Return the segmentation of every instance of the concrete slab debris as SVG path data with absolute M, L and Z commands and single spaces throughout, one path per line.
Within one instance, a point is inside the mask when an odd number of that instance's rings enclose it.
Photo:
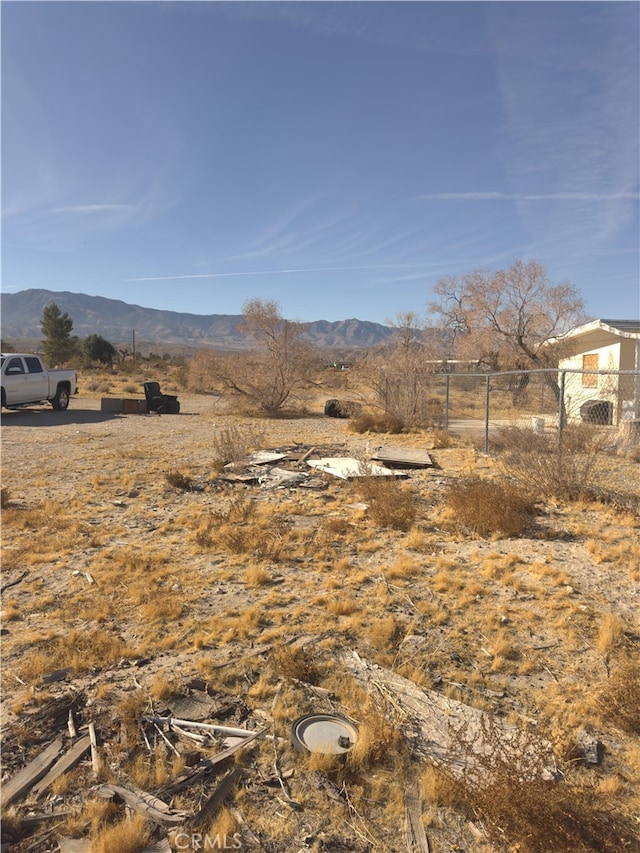
M 281 452 L 264 450 L 253 452 L 250 457 L 250 462 L 257 465 L 264 465 L 282 461 L 286 459 L 288 454 Z
M 308 477 L 305 473 L 297 471 L 291 471 L 281 468 L 271 468 L 265 474 L 259 478 L 259 484 L 262 489 L 270 489 L 282 487 L 292 487 L 300 484 Z
M 307 460 L 307 465 L 331 475 L 345 480 L 357 477 L 374 476 L 406 476 L 401 472 L 392 470 L 375 464 L 363 463 L 362 461 L 352 457 L 329 457 L 319 459 Z
M 425 468 L 434 466 L 433 460 L 427 451 L 421 449 L 390 446 L 379 446 L 372 449 L 371 456 L 373 460 L 400 467 L 413 468 Z

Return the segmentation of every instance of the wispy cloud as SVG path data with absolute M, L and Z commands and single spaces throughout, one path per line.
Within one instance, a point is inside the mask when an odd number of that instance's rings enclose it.
M 328 266 L 287 268 L 267 270 L 259 270 L 236 272 L 206 273 L 141 277 L 122 279 L 125 282 L 162 281 L 196 279 L 211 279 L 233 277 L 244 277 L 278 275 L 306 273 L 366 270 L 387 269 L 394 267 L 394 265 L 376 264 L 378 265 L 336 266 Z
M 52 208 L 51 212 L 57 214 L 92 214 L 107 213 L 121 211 L 132 210 L 134 206 L 129 204 L 89 204 L 87 205 L 74 205 Z
M 547 13 L 540 16 L 537 4 L 487 4 L 487 12 L 493 44 L 494 71 L 503 110 L 503 124 L 495 144 L 511 194 L 497 197 L 511 198 L 518 207 L 519 223 L 538 241 L 558 235 L 564 242 L 574 234 L 580 239 L 606 246 L 635 220 L 638 206 L 638 109 L 637 8 L 632 4 L 582 4 L 578 15 L 569 10 L 574 4 L 547 4 Z M 585 202 L 585 207 L 579 215 L 568 217 L 563 201 Z M 544 200 L 561 202 L 540 217 L 538 209 L 527 202 Z
M 476 192 L 458 192 L 456 193 L 443 193 L 425 194 L 417 196 L 416 200 L 460 200 L 464 201 L 485 200 L 503 200 L 526 201 L 554 200 L 567 201 L 607 201 L 636 200 L 640 199 L 640 193 L 636 192 L 599 193 L 579 192 L 533 193 Z

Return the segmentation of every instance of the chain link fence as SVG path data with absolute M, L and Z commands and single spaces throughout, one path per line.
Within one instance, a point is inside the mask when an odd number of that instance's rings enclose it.
M 531 428 L 536 433 L 556 433 L 560 441 L 563 429 L 572 424 L 585 423 L 606 427 L 617 427 L 628 421 L 640 421 L 640 371 L 584 370 L 558 370 L 548 369 L 482 373 L 427 372 L 423 375 L 418 395 L 415 388 L 408 389 L 404 383 L 394 383 L 386 388 L 387 406 L 390 410 L 406 409 L 400 398 L 411 391 L 412 400 L 419 400 L 419 417 L 453 434 L 471 433 L 484 435 L 485 452 L 489 449 L 490 434 L 500 428 L 509 427 Z

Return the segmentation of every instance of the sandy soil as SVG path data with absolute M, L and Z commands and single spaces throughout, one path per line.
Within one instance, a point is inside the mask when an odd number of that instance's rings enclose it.
M 325 477 L 322 489 L 261 489 L 258 485 L 221 484 L 214 467 L 220 434 L 240 423 L 224 412 L 217 398 L 182 395 L 180 416 L 116 415 L 101 412 L 99 398 L 78 397 L 64 414 L 47 408 L 2 413 L 2 481 L 10 500 L 4 527 L 4 586 L 25 577 L 4 591 L 2 724 L 5 775 L 11 776 L 52 734 L 43 721 L 31 744 L 20 733 L 28 723 L 35 732 L 43 703 L 72 691 L 83 695 L 84 720 L 90 707 L 106 741 L 114 735 L 110 707 L 134 689 L 150 690 L 159 676 L 187 680 L 211 665 L 220 666 L 280 637 L 311 636 L 324 669 L 346 647 L 457 698 L 510 718 L 548 723 L 561 717 L 570 731 L 590 723 L 606 747 L 605 773 L 619 772 L 616 756 L 627 744 L 619 731 L 607 727 L 591 705 L 592 689 L 604 682 L 619 656 L 640 648 L 640 523 L 637 516 L 598 504 L 544 505 L 532 531 L 522 539 L 483 539 L 450 531 L 438 508 L 446 485 L 463 474 L 495 475 L 495 461 L 467 446 L 431 450 L 436 467 L 410 471 L 406 485 L 420 505 L 416 534 L 375 530 L 353 484 Z M 287 530 L 317 543 L 317 551 L 266 563 L 269 583 L 252 585 L 241 569 L 242 559 L 215 548 L 197 548 L 184 520 L 191 513 L 218 512 L 240 494 L 281 513 Z M 146 637 L 146 660 L 132 670 L 130 660 L 73 672 L 47 686 L 25 676 L 21 666 L 36 637 L 96 628 L 114 630 L 129 647 Z M 318 414 L 282 421 L 252 420 L 249 432 L 255 447 L 312 449 L 318 454 L 365 456 L 373 443 L 431 448 L 430 435 L 381 437 L 351 434 L 347 423 Z M 156 592 L 188 603 L 173 626 L 159 626 L 155 651 L 139 608 L 123 606 L 105 563 L 105 551 L 141 553 L 162 547 L 167 555 L 165 576 Z M 485 849 L 481 831 L 441 813 L 434 805 L 428 824 L 435 850 L 460 842 L 469 850 Z M 363 819 L 375 843 L 341 825 L 341 835 L 363 845 L 335 849 L 393 849 L 382 806 L 373 806 Z M 264 672 L 248 666 L 234 690 L 224 682 L 217 689 L 269 714 L 275 683 L 261 696 L 256 686 Z M 328 831 L 321 819 L 307 816 L 270 850 L 304 850 L 303 837 Z M 51 539 L 51 553 L 29 558 L 29 542 L 43 527 L 55 532 L 57 515 L 76 520 Z M 172 469 L 188 472 L 197 490 L 185 491 L 170 487 L 164 474 Z M 307 692 L 290 711 L 328 708 Z M 635 465 L 617 476 L 627 491 L 634 488 Z M 283 807 L 263 795 L 255 800 L 267 811 Z M 355 715 L 347 697 L 338 696 L 333 706 Z M 210 626 L 217 614 L 224 639 L 213 640 Z M 394 626 L 382 640 L 378 626 L 391 617 Z M 66 800 L 77 803 L 86 793 L 73 789 Z M 252 825 L 264 842 L 266 831 L 257 817 Z M 339 600 L 353 601 L 353 610 L 340 613 Z M 120 578 L 124 603 L 132 579 Z M 253 613 L 242 631 L 235 616 Z M 278 721 L 286 735 L 287 714 Z M 201 624 L 203 639 L 193 640 Z

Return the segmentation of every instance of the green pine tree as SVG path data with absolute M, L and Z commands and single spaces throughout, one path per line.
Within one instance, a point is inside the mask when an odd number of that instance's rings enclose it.
M 73 327 L 73 322 L 66 312 L 62 313 L 56 304 L 52 303 L 44 308 L 41 324 L 41 330 L 44 336 L 42 343 L 45 360 L 50 367 L 66 363 L 77 351 L 78 339 L 70 334 Z

